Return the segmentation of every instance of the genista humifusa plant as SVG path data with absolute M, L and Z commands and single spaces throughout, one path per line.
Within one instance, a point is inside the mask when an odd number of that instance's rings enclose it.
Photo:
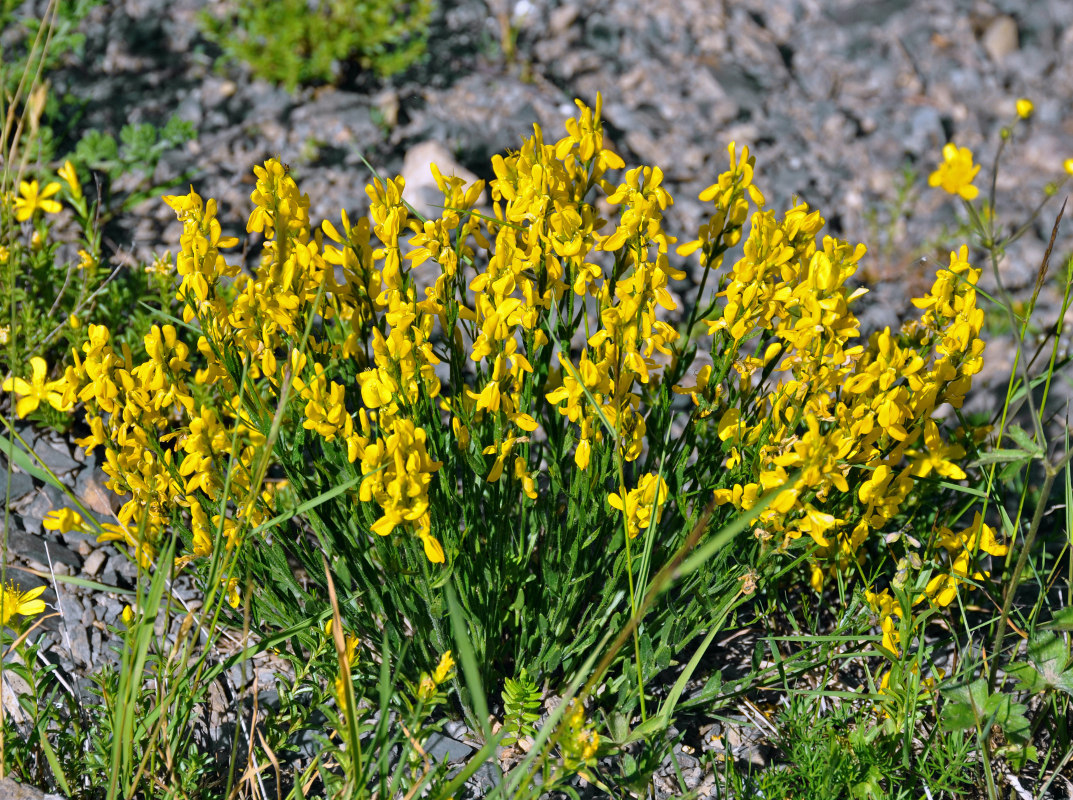
M 194 192 L 164 198 L 184 225 L 174 272 L 181 318 L 156 326 L 145 339 L 147 358 L 135 362 L 104 327 L 91 326 L 61 380 L 15 383 L 20 415 L 40 400 L 61 409 L 83 408 L 91 433 L 79 443 L 99 455 L 113 489 L 127 498 L 115 522 L 101 531 L 145 565 L 153 564 L 174 531 L 182 541 L 175 565 L 199 572 L 209 592 L 225 592 L 236 607 L 247 596 L 253 626 L 265 633 L 327 610 L 329 574 L 348 635 L 389 646 L 417 675 L 454 647 L 445 592 L 453 586 L 484 680 L 569 673 L 636 610 L 654 578 L 670 567 L 677 581 L 632 632 L 631 666 L 611 675 L 613 693 L 639 692 L 689 641 L 775 574 L 806 582 L 815 590 L 909 560 L 927 569 L 924 597 L 942 607 L 977 573 L 980 554 L 1005 552 L 982 520 L 950 527 L 940 485 L 967 477 L 960 463 L 975 442 L 941 407 L 959 408 L 983 362 L 982 322 L 967 247 L 953 251 L 909 323 L 862 338 L 853 307 L 865 292 L 851 281 L 866 248 L 823 235 L 824 218 L 802 203 L 780 213 L 765 206 L 748 149 L 729 145 L 729 166 L 701 196 L 710 217 L 676 253 L 700 261 L 698 301 L 685 314 L 677 298 L 693 291 L 670 259 L 677 240 L 665 230 L 663 213 L 672 203 L 658 166 L 631 167 L 604 146 L 599 100 L 566 123 L 566 136 L 547 143 L 539 126 L 518 151 L 492 158 L 493 180 L 471 185 L 431 168 L 444 199 L 439 217 L 422 220 L 407 206 L 403 178 L 372 181 L 370 216 L 314 223 L 308 199 L 279 160 L 258 165 L 247 232 L 263 239 L 260 262 L 252 276 L 239 271 L 236 238 L 224 236 L 215 201 Z M 706 561 L 677 572 L 685 550 L 745 515 L 750 532 Z M 897 608 L 885 589 L 874 591 L 887 649 L 897 650 Z M 935 542 L 893 537 L 907 521 L 928 516 Z M 69 514 L 53 523 L 62 530 L 89 524 Z M 588 763 L 596 749 L 588 738 L 575 761 Z M 284 479 L 296 503 L 277 507 Z

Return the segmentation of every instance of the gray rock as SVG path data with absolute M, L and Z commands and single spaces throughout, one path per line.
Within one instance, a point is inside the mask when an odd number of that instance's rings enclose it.
M 5 499 L 9 502 L 13 502 L 30 494 L 34 488 L 34 481 L 28 474 L 20 472 L 11 472 L 9 478 L 5 467 L 4 472 L 0 473 L 0 498 Z
M 45 793 L 27 784 L 17 782 L 9 777 L 0 778 L 0 797 L 4 800 L 64 800 L 62 795 L 51 793 Z
M 461 762 L 468 758 L 474 751 L 471 747 L 449 736 L 439 733 L 435 733 L 430 736 L 425 744 L 425 749 L 431 759 L 438 762 L 444 760 L 453 763 Z
M 93 658 L 87 631 L 82 622 L 86 610 L 81 602 L 71 591 L 61 588 L 58 593 L 57 603 L 58 609 L 61 613 L 60 630 L 62 640 L 70 655 L 78 665 L 84 667 L 93 666 Z
M 48 536 L 16 529 L 8 530 L 8 549 L 10 553 L 19 557 L 33 560 L 45 565 L 61 563 L 76 567 L 81 566 L 81 558 L 62 543 L 52 540 Z

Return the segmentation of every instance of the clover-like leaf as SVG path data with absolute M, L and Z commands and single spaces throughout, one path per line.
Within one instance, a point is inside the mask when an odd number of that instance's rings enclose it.
M 1073 694 L 1073 666 L 1071 662 L 1069 645 L 1063 638 L 1054 632 L 1041 630 L 1034 633 L 1030 639 L 1027 650 L 1030 664 L 1017 664 L 1018 669 L 1009 671 L 1017 676 L 1029 691 L 1036 692 L 1051 689 L 1058 689 L 1069 694 Z

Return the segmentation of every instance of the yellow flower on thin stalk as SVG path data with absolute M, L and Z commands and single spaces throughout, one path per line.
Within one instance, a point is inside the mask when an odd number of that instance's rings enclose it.
M 341 668 L 334 681 L 334 687 L 337 703 L 344 715 L 347 709 L 346 690 L 345 682 L 356 661 L 357 649 L 360 642 L 358 637 L 349 634 L 345 636 L 344 652 L 339 654 Z M 330 619 L 325 629 L 330 634 L 332 623 Z
M 559 742 L 564 762 L 567 768 L 576 771 L 595 764 L 599 743 L 599 735 L 587 722 L 584 706 L 576 700 L 573 700 L 562 720 L 563 733 Z
M 7 625 L 16 614 L 26 617 L 36 616 L 44 611 L 46 607 L 45 603 L 38 598 L 44 591 L 46 587 L 42 586 L 25 592 L 21 591 L 10 581 L 6 587 L 0 586 L 0 626 Z
M 951 194 L 959 196 L 968 201 L 973 200 L 978 194 L 978 189 L 973 185 L 973 181 L 980 169 L 980 165 L 973 165 L 973 153 L 966 147 L 958 147 L 952 143 L 947 143 L 943 149 L 943 162 L 929 177 L 929 186 L 938 187 Z
M 58 171 L 59 177 L 65 181 L 70 189 L 71 195 L 75 200 L 80 200 L 83 196 L 81 185 L 78 177 L 76 168 L 70 160 L 67 160 L 62 167 Z
M 438 688 L 450 678 L 455 666 L 452 652 L 449 650 L 444 652 L 436 668 L 431 675 L 423 673 L 419 681 L 418 694 L 418 699 L 424 702 L 428 702 L 434 698 Z
M 13 391 L 19 398 L 16 404 L 16 412 L 19 417 L 23 418 L 37 409 L 42 401 L 47 402 L 59 411 L 69 410 L 59 389 L 62 382 L 56 381 L 46 382 L 47 372 L 47 364 L 43 358 L 34 356 L 31 360 L 32 376 L 29 382 L 21 378 L 9 378 L 2 383 L 2 390 L 9 392 Z
M 29 182 L 20 181 L 19 195 L 14 202 L 16 218 L 19 222 L 24 222 L 30 219 L 38 209 L 46 213 L 54 214 L 59 213 L 62 207 L 60 203 L 51 198 L 60 191 L 61 185 L 57 182 L 51 182 L 42 189 L 39 188 L 39 184 L 37 180 Z
M 1015 104 L 1016 111 L 1019 118 L 1026 121 L 1032 114 L 1034 110 L 1034 105 L 1031 100 L 1024 98 L 1018 98 Z

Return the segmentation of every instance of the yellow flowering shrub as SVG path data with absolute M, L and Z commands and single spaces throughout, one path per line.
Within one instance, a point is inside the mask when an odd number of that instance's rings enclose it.
M 938 412 L 944 404 L 959 409 L 982 363 L 981 317 L 966 247 L 952 253 L 911 323 L 863 338 L 852 307 L 866 291 L 851 282 L 866 248 L 823 235 L 823 217 L 804 203 L 777 214 L 753 184 L 754 158 L 731 143 L 729 169 L 701 194 L 711 216 L 676 252 L 701 261 L 701 296 L 683 326 L 674 322 L 685 273 L 669 262 L 676 239 L 664 230 L 664 212 L 673 202 L 657 166 L 629 168 L 604 145 L 599 101 L 566 123 L 567 136 L 548 144 L 539 126 L 518 151 L 492 158 L 493 180 L 470 185 L 432 169 L 444 203 L 438 219 L 420 219 L 407 206 L 403 178 L 373 180 L 369 218 L 313 224 L 308 197 L 278 160 L 258 166 L 247 233 L 263 238 L 261 261 L 249 275 L 228 259 L 238 239 L 224 234 L 215 203 L 193 192 L 164 198 L 184 225 L 175 266 L 180 327 L 157 325 L 145 339 L 146 359 L 138 361 L 95 324 L 60 382 L 12 385 L 26 400 L 83 406 L 91 433 L 80 444 L 101 449 L 111 488 L 127 497 L 115 524 L 102 531 L 147 564 L 173 530 L 184 539 L 178 566 L 215 571 L 207 586 L 252 586 L 251 608 L 257 623 L 270 629 L 327 603 L 322 555 L 347 600 L 340 610 L 355 635 L 398 646 L 410 638 L 418 664 L 428 673 L 449 647 L 443 586 L 458 585 L 481 667 L 493 672 L 512 660 L 541 669 L 569 668 L 595 641 L 603 620 L 621 617 L 616 597 L 639 571 L 629 541 L 644 538 L 655 570 L 669 561 L 709 503 L 718 504 L 714 527 L 771 499 L 756 520 L 780 553 L 808 544 L 811 585 L 818 591 L 835 572 L 849 573 L 934 495 L 935 478 L 961 480 L 967 435 L 951 436 Z M 703 611 L 719 582 L 713 570 L 700 570 L 679 587 L 692 612 L 660 607 L 649 675 L 668 665 L 671 653 L 705 625 Z M 982 533 L 942 535 L 929 596 L 941 603 L 969 575 L 977 551 L 995 552 L 995 541 Z M 282 472 L 301 501 L 299 523 L 280 513 L 264 479 L 269 468 Z M 578 734 L 573 761 L 588 762 L 596 743 Z M 967 166 L 958 160 L 940 180 L 963 187 Z M 476 211 L 487 189 L 492 215 Z M 692 370 L 702 347 L 712 362 Z

